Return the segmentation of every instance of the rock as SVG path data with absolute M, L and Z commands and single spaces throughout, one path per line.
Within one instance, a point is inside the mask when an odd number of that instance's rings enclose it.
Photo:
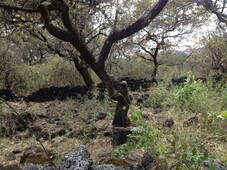
M 162 112 L 162 108 L 158 107 L 155 107 L 153 113 L 154 114 L 158 114 Z
M 192 116 L 194 117 L 191 117 L 187 120 L 184 122 L 183 121 L 183 126 L 192 126 L 193 124 L 197 124 L 199 120 L 197 116 Z
M 91 168 L 92 164 L 92 160 L 90 158 L 90 153 L 89 153 L 87 148 L 83 145 L 80 145 L 80 146 L 70 152 L 64 156 L 64 157 L 58 169 L 59 170 L 89 170 Z
M 29 129 L 29 132 L 28 136 L 30 136 L 35 135 L 32 133 L 35 133 L 37 137 L 37 138 L 41 138 L 45 140 L 48 140 L 49 139 L 49 135 L 48 131 L 45 131 L 42 127 L 41 125 L 35 125 L 30 128 L 32 129 Z
M 155 160 L 154 156 L 149 150 L 145 152 L 141 160 L 141 164 L 144 169 L 146 170 L 150 170 L 151 168 L 154 164 Z
M 18 149 L 16 149 L 12 151 L 13 154 L 17 154 L 22 153 L 22 151 Z
M 163 124 L 164 127 L 169 127 L 170 128 L 174 125 L 174 121 L 173 118 L 169 118 L 165 120 Z
M 46 165 L 44 164 L 51 166 L 55 165 L 54 164 L 50 157 L 53 157 L 54 154 L 51 151 L 47 150 L 48 154 L 48 156 L 43 149 L 43 148 L 36 146 L 32 146 L 27 148 L 24 151 L 23 155 L 21 157 L 20 164 L 31 163 L 31 164 L 35 164 Z
M 5 158 L 7 161 L 11 161 L 16 159 L 16 157 L 14 153 L 10 152 L 9 152 L 5 154 Z
M 7 101 L 19 101 L 19 98 L 18 97 L 12 90 L 8 89 L 1 89 L 0 92 L 0 98 L 1 98 Z
M 187 80 L 187 76 L 181 76 L 183 77 L 176 78 L 172 78 L 171 82 L 173 83 L 171 84 L 178 85 L 179 86 L 184 84 Z
M 125 170 L 123 168 L 114 166 L 115 165 L 94 165 L 96 166 L 92 166 L 92 170 Z
M 93 95 L 89 93 L 87 92 L 89 92 L 86 86 L 81 86 L 71 87 L 67 86 L 63 87 L 56 87 L 52 86 L 52 87 L 40 89 L 38 91 L 34 92 L 26 97 L 24 97 L 24 101 L 29 102 L 43 102 L 57 100 L 65 100 L 68 98 L 77 99 L 81 99 L 84 95 L 88 93 L 88 95 L 87 95 L 89 99 L 93 99 Z M 130 77 L 126 77 L 121 79 L 120 78 L 119 82 L 126 81 L 130 90 L 133 91 L 139 90 L 143 89 L 146 90 L 152 85 L 153 85 L 157 84 L 157 80 L 154 79 L 150 80 L 143 78 L 138 79 L 134 79 Z M 104 100 L 105 98 L 105 86 L 102 82 L 97 85 L 98 90 L 98 94 L 97 99 L 100 100 Z M 7 94 L 10 93 L 12 97 L 9 98 L 16 98 L 11 93 L 12 92 L 7 92 Z M 5 90 L 2 95 L 0 90 L 0 96 L 3 96 L 6 93 Z
M 69 138 L 77 138 L 81 136 L 83 136 L 84 130 L 82 129 L 75 129 L 71 131 L 70 130 L 68 137 Z
M 131 168 L 130 170 L 143 170 L 144 169 L 141 164 L 142 163 L 134 163 Z
M 1 166 L 0 164 L 0 170 L 25 170 L 17 165 L 15 165 Z
M 168 170 L 169 168 L 168 169 L 168 164 L 166 160 L 164 159 L 160 159 L 162 160 L 159 160 L 157 164 L 155 169 L 158 170 Z
M 105 162 L 107 164 L 104 166 L 109 165 L 113 165 L 118 168 L 123 169 L 121 168 L 125 169 L 128 169 L 132 167 L 132 164 L 128 161 L 124 159 L 111 158 Z
M 0 169 L 3 169 L 3 166 L 0 162 Z
M 27 163 L 23 164 L 25 165 L 21 165 L 21 168 L 24 170 L 57 170 L 55 169 L 57 168 L 53 167 L 46 165 L 35 164 Z
M 216 170 L 227 170 L 227 164 L 222 163 L 218 160 L 206 160 L 208 161 L 203 161 L 201 165 L 202 169 L 205 170 L 215 169 Z
M 149 114 L 147 113 L 143 113 L 142 116 L 143 119 L 149 120 Z
M 95 121 L 101 120 L 106 118 L 105 117 L 107 116 L 107 113 L 101 112 L 99 112 L 96 116 Z
M 12 114 L 5 117 L 3 117 L 4 123 L 5 124 L 0 124 L 0 127 L 1 131 L 0 137 L 4 135 L 7 136 L 9 136 L 15 134 L 17 132 L 21 132 L 25 131 L 30 123 L 34 122 L 34 118 L 31 114 L 27 112 L 24 112 L 19 115 Z

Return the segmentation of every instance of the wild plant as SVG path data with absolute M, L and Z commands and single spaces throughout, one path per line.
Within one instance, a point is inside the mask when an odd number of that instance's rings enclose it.
M 175 93 L 175 106 L 177 106 L 180 110 L 182 112 L 186 110 L 187 111 L 193 112 L 196 113 L 205 113 L 210 110 L 210 105 L 209 90 L 206 86 L 205 84 L 200 81 L 196 81 L 193 75 L 189 74 L 189 75 L 185 84 L 184 82 L 184 85 L 178 88 Z
M 157 143 L 157 132 L 148 121 L 143 119 L 142 116 L 143 112 L 133 107 L 131 110 L 135 111 L 132 113 L 130 118 L 131 120 L 135 125 L 134 129 L 133 127 L 132 129 L 132 133 L 128 135 L 127 143 L 124 144 L 119 147 L 113 151 L 112 156 L 115 157 L 120 158 L 124 157 L 124 155 L 128 153 L 132 153 L 135 149 L 148 149 L 150 150 L 157 155 L 159 154 L 159 149 Z

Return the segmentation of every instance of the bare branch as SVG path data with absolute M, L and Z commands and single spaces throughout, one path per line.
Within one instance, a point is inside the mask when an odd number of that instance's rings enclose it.
M 126 28 L 119 31 L 116 30 L 111 33 L 106 40 L 103 46 L 99 56 L 98 62 L 100 65 L 104 65 L 105 62 L 111 49 L 112 45 L 118 41 L 130 36 L 137 32 L 141 30 L 150 24 L 153 19 L 160 13 L 165 6 L 167 4 L 168 0 L 159 0 L 159 1 L 151 10 L 147 15 L 140 18 L 131 25 Z

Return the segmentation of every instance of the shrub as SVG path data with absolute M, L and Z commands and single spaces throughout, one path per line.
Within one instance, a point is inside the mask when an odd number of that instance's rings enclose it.
M 157 144 L 157 133 L 156 131 L 148 121 L 142 119 L 142 111 L 135 108 L 131 108 L 131 109 L 133 112 L 131 115 L 131 121 L 135 123 L 136 125 L 137 126 L 132 129 L 132 133 L 128 135 L 128 138 L 127 143 L 124 144 L 119 147 L 113 151 L 112 156 L 119 158 L 121 158 L 125 155 L 129 153 L 132 153 L 135 149 L 140 148 L 147 150 L 148 149 L 152 151 L 157 156 L 160 152 L 159 153 L 159 148 Z
M 182 169 L 200 169 L 201 163 L 201 161 L 206 160 L 208 159 L 209 155 L 206 148 L 204 147 L 200 141 L 197 133 L 195 132 L 193 132 L 187 131 L 183 133 L 181 133 L 177 130 L 173 133 L 174 135 L 174 139 L 172 142 L 173 149 L 174 151 L 175 157 L 172 164 L 171 168 Z
M 150 88 L 149 94 L 150 94 L 149 98 L 145 101 L 147 102 L 145 103 L 147 107 L 152 107 L 156 108 L 158 107 L 162 108 L 167 106 L 170 105 L 171 105 L 172 97 L 172 90 L 167 88 L 165 83 L 161 84 L 160 84 L 156 87 L 154 87 Z
M 212 102 L 210 101 L 209 96 L 209 90 L 207 86 L 199 80 L 197 82 L 194 78 L 194 76 L 190 75 L 189 75 L 186 82 L 184 85 L 178 88 L 175 94 L 175 104 L 181 111 L 188 110 L 186 111 L 191 111 L 197 113 L 205 113 L 210 110 L 209 109 Z

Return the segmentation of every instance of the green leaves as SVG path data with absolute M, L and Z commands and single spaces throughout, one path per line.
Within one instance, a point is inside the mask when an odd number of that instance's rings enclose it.
M 225 112 L 224 110 L 221 114 L 222 117 L 227 120 L 227 109 Z
M 133 122 L 137 123 L 140 119 L 141 121 L 142 115 L 143 114 L 141 110 L 137 110 L 134 114 L 133 113 L 130 118 Z

